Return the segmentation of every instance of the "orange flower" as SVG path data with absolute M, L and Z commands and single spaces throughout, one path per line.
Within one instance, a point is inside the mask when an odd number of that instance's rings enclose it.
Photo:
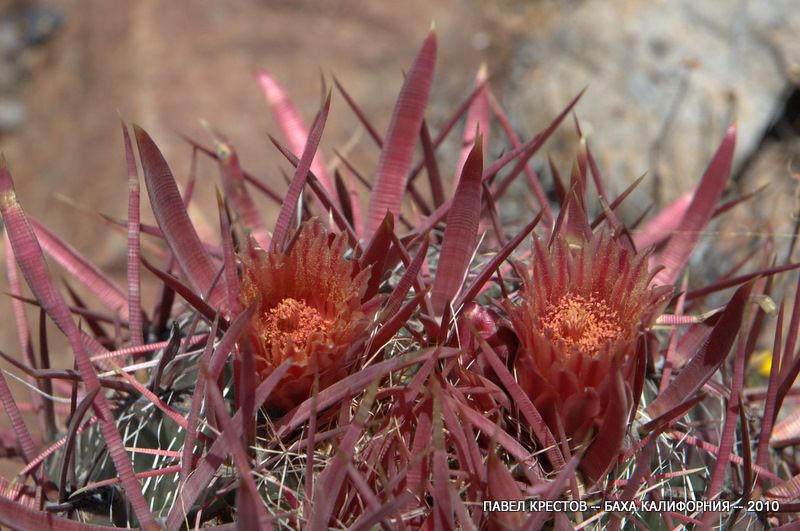
M 513 327 L 522 342 L 514 364 L 519 382 L 557 438 L 561 430 L 577 446 L 594 433 L 604 421 L 611 400 L 622 401 L 625 419 L 616 419 L 615 425 L 625 426 L 634 399 L 632 385 L 634 370 L 643 368 L 643 335 L 662 311 L 672 291 L 671 287 L 650 288 L 653 273 L 648 271 L 649 253 L 638 253 L 606 233 L 599 233 L 572 244 L 560 236 L 555 238 L 550 248 L 538 238 L 534 239 L 531 271 L 524 271 L 520 305 L 509 310 Z M 624 396 L 615 390 L 617 381 L 624 385 Z
M 369 270 L 360 271 L 356 262 L 345 259 L 346 244 L 344 236 L 329 234 L 318 220 L 312 220 L 302 226 L 296 239 L 288 251 L 271 253 L 254 249 L 243 260 L 243 279 L 239 298 L 246 305 L 259 301 L 248 332 L 259 380 L 263 380 L 286 359 L 292 359 L 293 363 L 289 371 L 269 398 L 267 405 L 273 414 L 283 414 L 309 397 L 315 375 L 319 375 L 320 389 L 327 387 L 346 374 L 347 355 L 362 337 L 372 314 L 362 303 L 369 276 Z

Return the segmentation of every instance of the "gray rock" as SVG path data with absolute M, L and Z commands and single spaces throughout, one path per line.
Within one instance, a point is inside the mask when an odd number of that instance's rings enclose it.
M 0 133 L 6 133 L 12 131 L 24 121 L 25 115 L 25 107 L 19 100 L 11 98 L 4 98 L 0 97 Z
M 15 6 L 8 6 L 0 12 L 0 135 L 11 132 L 21 125 L 26 115 L 25 108 L 20 96 L 21 88 L 27 75 L 33 64 L 31 50 L 46 42 L 61 26 L 62 18 L 59 12 L 53 9 L 32 6 L 22 2 Z
M 588 89 L 576 112 L 613 197 L 646 170 L 651 175 L 628 204 L 625 219 L 632 220 L 652 201 L 663 205 L 695 185 L 731 121 L 738 122 L 737 168 L 757 147 L 792 82 L 800 72 L 800 15 L 796 0 L 773 0 L 765 2 L 728 1 L 654 0 L 647 2 L 592 0 L 555 6 L 548 2 L 534 2 L 523 8 L 527 27 L 513 26 L 508 81 L 503 84 L 501 98 L 517 128 L 529 134 L 538 131 L 586 85 Z M 573 129 L 566 126 L 546 148 L 555 155 L 563 174 L 567 174 L 576 148 Z M 521 10 L 522 1 L 509 2 Z

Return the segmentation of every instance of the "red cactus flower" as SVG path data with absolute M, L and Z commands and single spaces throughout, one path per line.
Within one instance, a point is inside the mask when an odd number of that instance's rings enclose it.
M 345 355 L 350 347 L 362 336 L 369 322 L 372 313 L 362 302 L 370 272 L 359 269 L 355 262 L 345 259 L 346 242 L 344 236 L 329 234 L 319 221 L 313 220 L 302 226 L 296 240 L 287 252 L 268 252 L 253 249 L 243 260 L 243 279 L 239 298 L 247 305 L 257 301 L 258 307 L 251 321 L 248 333 L 259 379 L 263 379 L 288 358 L 294 361 L 287 374 L 271 396 L 267 405 L 273 413 L 284 413 L 309 397 L 315 375 L 319 374 L 320 390 L 343 376 L 347 362 Z
M 605 233 L 593 235 L 581 243 L 570 243 L 558 235 L 549 247 L 537 237 L 534 241 L 531 268 L 524 271 L 520 305 L 509 310 L 513 326 L 522 342 L 514 364 L 519 382 L 555 435 L 562 433 L 577 447 L 598 430 L 613 409 L 619 417 L 612 424 L 621 428 L 615 437 L 620 445 L 633 401 L 632 376 L 644 352 L 642 334 L 656 319 L 666 303 L 672 290 L 669 286 L 651 288 L 650 282 L 654 274 L 648 271 L 649 253 L 637 253 L 630 247 Z M 605 470 L 607 462 L 590 464 L 594 478 Z

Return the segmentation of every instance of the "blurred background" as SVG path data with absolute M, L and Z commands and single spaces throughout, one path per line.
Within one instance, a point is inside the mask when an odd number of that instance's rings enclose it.
M 253 76 L 257 68 L 267 69 L 287 90 L 309 122 L 319 107 L 322 75 L 330 86 L 334 74 L 384 132 L 404 73 L 433 21 L 440 46 L 429 120 L 433 130 L 470 90 L 481 62 L 488 66 L 491 88 L 523 138 L 540 131 L 583 87 L 589 87 L 576 111 L 613 196 L 646 171 L 649 175 L 628 205 L 627 219 L 634 219 L 651 205 L 664 205 L 695 185 L 728 125 L 735 120 L 739 130 L 732 192 L 743 193 L 770 184 L 755 200 L 714 226 L 716 243 L 734 252 L 764 243 L 766 230 L 774 231 L 779 246 L 788 243 L 800 205 L 800 90 L 800 11 L 793 0 L 707 0 L 703 2 L 664 0 L 456 0 L 385 2 L 362 0 L 228 0 L 224 2 L 168 2 L 153 0 L 0 0 L 0 148 L 8 159 L 22 207 L 120 279 L 125 277 L 125 239 L 106 227 L 92 211 L 125 217 L 127 186 L 119 119 L 139 123 L 155 138 L 180 182 L 186 182 L 191 152 L 179 132 L 210 143 L 200 119 L 225 133 L 238 149 L 244 168 L 281 188 L 281 160 L 264 133 L 282 136 Z M 330 161 L 334 146 L 369 144 L 340 95 L 336 93 L 321 149 Z M 577 149 L 574 127 L 568 122 L 546 148 L 565 174 Z M 19 349 L 6 300 L 0 308 L 0 349 L 13 353 Z M 199 168 L 199 188 L 211 195 L 217 167 L 205 161 Z M 217 209 L 204 214 L 202 193 L 192 216 L 214 230 Z M 533 160 L 548 186 L 545 155 Z M 371 172 L 369 155 L 360 155 L 365 173 Z M 502 141 L 490 148 L 499 153 Z

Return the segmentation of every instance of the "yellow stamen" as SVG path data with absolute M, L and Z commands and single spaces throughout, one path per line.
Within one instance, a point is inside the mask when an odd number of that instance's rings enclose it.
M 305 346 L 309 336 L 316 332 L 330 330 L 330 325 L 317 310 L 309 306 L 305 302 L 290 298 L 285 298 L 276 306 L 268 310 L 263 321 L 262 333 L 267 344 L 274 341 L 279 343 L 282 348 L 286 347 L 290 338 L 296 347 L 301 348 Z
M 556 304 L 548 304 L 541 321 L 541 327 L 553 341 L 563 341 L 568 348 L 576 348 L 584 352 L 595 354 L 607 343 L 621 338 L 622 331 L 616 311 L 610 308 L 605 301 L 592 295 L 586 298 L 579 294 L 572 293 L 563 296 Z

